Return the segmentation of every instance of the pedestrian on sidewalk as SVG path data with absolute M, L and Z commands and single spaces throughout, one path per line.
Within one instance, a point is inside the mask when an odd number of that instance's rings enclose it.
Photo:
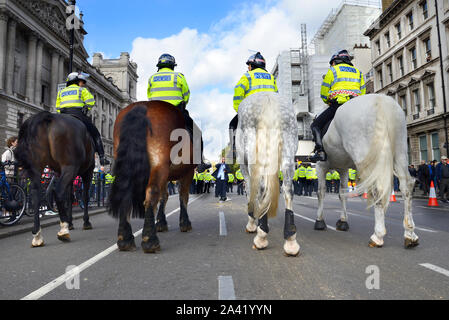
M 429 192 L 430 180 L 430 175 L 429 168 L 425 161 L 423 160 L 422 160 L 420 165 L 418 168 L 418 178 L 421 184 L 421 187 L 423 191 L 423 196 L 428 196 Z
M 441 156 L 442 163 L 439 174 L 440 174 L 439 178 L 440 190 L 440 197 L 441 201 L 446 203 L 449 202 L 447 199 L 447 194 L 449 190 L 449 166 L 447 157 L 443 156 L 442 158 Z
M 15 161 L 14 154 L 14 150 L 16 147 L 18 143 L 18 139 L 17 135 L 12 137 L 8 138 L 6 142 L 7 146 L 7 150 L 2 154 L 1 161 L 4 162 L 8 161 L 13 162 Z M 13 165 L 8 165 L 6 166 L 5 167 L 5 173 L 7 178 L 12 180 L 15 176 L 15 166 Z

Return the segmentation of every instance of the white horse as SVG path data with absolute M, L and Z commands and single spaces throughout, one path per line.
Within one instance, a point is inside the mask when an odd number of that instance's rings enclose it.
M 297 135 L 298 129 L 293 107 L 281 98 L 279 94 L 268 92 L 260 92 L 249 96 L 240 104 L 238 113 L 239 121 L 236 136 L 237 162 L 241 164 L 241 170 L 247 184 L 248 216 L 249 220 L 245 230 L 249 233 L 254 233 L 257 229 L 257 234 L 254 239 L 254 249 L 265 249 L 268 245 L 268 218 L 276 216 L 279 197 L 279 169 L 284 175 L 283 192 L 286 206 L 284 232 L 284 253 L 288 256 L 295 256 L 299 254 L 300 247 L 296 240 L 296 227 L 294 223 L 292 181 L 294 173 L 294 158 L 297 148 Z M 255 224 L 258 218 L 258 225 Z
M 405 247 L 410 248 L 418 245 L 418 236 L 414 233 L 415 225 L 412 217 L 411 206 L 411 197 L 414 181 L 408 171 L 408 162 L 406 120 L 403 110 L 394 99 L 385 95 L 375 94 L 369 94 L 352 99 L 339 108 L 324 137 L 323 144 L 328 156 L 327 161 L 317 163 L 317 172 L 319 183 L 318 200 L 319 204 L 315 229 L 320 230 L 327 229 L 323 219 L 323 204 L 325 192 L 325 176 L 329 169 L 336 169 L 340 174 L 341 179 L 340 198 L 343 209 L 340 219 L 337 223 L 337 230 L 348 231 L 345 190 L 348 182 L 348 168 L 356 168 L 360 182 L 357 186 L 358 193 L 367 191 L 369 205 L 374 206 L 375 218 L 375 228 L 369 242 L 369 247 L 382 247 L 384 243 L 383 239 L 386 233 L 384 216 L 389 204 L 389 198 L 392 192 L 393 175 L 397 176 L 400 182 L 400 187 L 404 200 L 404 218 L 403 223 L 404 229 Z

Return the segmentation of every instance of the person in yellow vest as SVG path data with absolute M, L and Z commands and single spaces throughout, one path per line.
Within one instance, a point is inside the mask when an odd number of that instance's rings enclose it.
M 109 173 L 108 172 L 105 176 L 105 197 L 108 198 L 111 186 L 115 179 L 115 177 Z
M 233 185 L 235 178 L 233 174 L 231 173 L 228 174 L 228 179 L 227 192 L 231 192 L 232 194 L 233 190 Z
M 238 195 L 244 195 L 244 178 L 240 168 L 236 172 L 235 176 L 237 180 L 237 191 Z
M 294 194 L 298 195 L 299 193 L 299 181 L 298 183 L 299 175 L 298 177 L 299 173 L 299 166 L 298 164 L 298 168 L 296 168 L 293 178 L 293 182 Z
M 305 196 L 310 196 L 310 197 L 312 196 L 313 180 L 312 182 L 314 171 L 313 173 L 313 169 L 309 163 L 306 170 L 306 181 Z
M 318 191 L 318 178 L 316 170 L 316 168 L 311 168 L 313 169 L 312 182 L 313 190 L 316 194 Z
M 239 105 L 246 97 L 258 92 L 278 92 L 278 90 L 275 78 L 266 69 L 266 61 L 259 51 L 255 54 L 250 56 L 246 63 L 249 71 L 244 74 L 236 85 L 234 89 L 233 106 L 235 111 L 238 113 Z M 235 131 L 238 125 L 238 114 L 232 119 L 229 125 L 230 141 L 233 154 L 233 158 L 235 158 Z
M 302 163 L 298 170 L 298 174 L 299 190 L 299 196 L 306 195 L 306 188 L 307 184 L 306 177 L 306 167 L 304 163 Z
M 204 183 L 204 172 L 202 172 L 197 174 L 197 194 L 202 194 L 204 190 L 203 191 Z
M 90 75 L 84 73 L 74 72 L 69 74 L 66 80 L 66 88 L 58 92 L 56 102 L 56 109 L 58 113 L 67 114 L 71 115 L 83 122 L 92 138 L 99 157 L 100 163 L 102 165 L 110 164 L 109 160 L 105 159 L 104 148 L 100 134 L 98 130 L 87 115 L 88 111 L 95 105 L 95 101 L 94 97 L 85 86 Z
M 279 181 L 280 193 L 282 193 L 283 177 L 283 175 L 282 170 L 281 172 L 280 170 L 278 175 Z
M 152 75 L 149 79 L 148 84 L 147 94 L 149 101 L 164 101 L 169 103 L 176 107 L 179 107 L 183 114 L 186 124 L 186 128 L 190 134 L 190 138 L 193 139 L 193 120 L 190 116 L 186 108 L 190 97 L 190 91 L 185 76 L 181 73 L 173 71 L 177 65 L 175 59 L 172 55 L 164 53 L 159 58 L 156 67 L 158 68 L 157 73 Z M 201 162 L 197 167 L 198 173 L 203 172 L 212 166 L 203 162 L 203 141 L 201 136 Z
M 357 171 L 351 168 L 348 170 L 349 180 L 349 181 L 353 190 L 354 190 L 356 177 Z
M 327 172 L 326 175 L 326 192 L 331 193 L 332 191 L 332 174 L 331 172 Z
M 197 192 L 198 175 L 197 171 L 195 168 L 194 175 L 192 181 L 190 193 L 192 194 L 196 194 Z
M 334 193 L 339 193 L 340 185 L 340 173 L 339 175 L 338 171 L 334 170 L 332 174 L 332 178 L 334 183 Z
M 212 179 L 212 176 L 208 169 L 204 173 L 204 188 L 203 193 L 210 193 L 210 187 Z
M 330 105 L 311 123 L 311 128 L 316 146 L 314 155 L 309 160 L 313 162 L 322 161 L 326 161 L 327 156 L 323 147 L 322 140 L 323 135 L 322 131 L 329 122 L 333 119 L 338 108 L 352 98 L 366 94 L 366 88 L 363 73 L 351 63 L 352 58 L 349 54 L 347 50 L 342 50 L 333 55 L 330 61 L 330 67 L 323 81 L 321 88 L 321 97 L 325 104 Z

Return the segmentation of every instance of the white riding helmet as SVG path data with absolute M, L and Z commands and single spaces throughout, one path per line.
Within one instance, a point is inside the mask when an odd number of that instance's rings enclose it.
M 80 73 L 76 72 L 73 72 L 68 75 L 66 82 L 79 81 L 79 80 L 83 81 L 87 83 L 87 81 L 90 76 L 89 74 L 81 72 Z

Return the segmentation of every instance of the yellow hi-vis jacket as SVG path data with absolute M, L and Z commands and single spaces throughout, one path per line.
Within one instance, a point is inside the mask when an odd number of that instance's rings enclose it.
M 305 167 L 301 165 L 299 168 L 298 175 L 299 178 L 306 178 L 306 169 Z
M 244 180 L 243 173 L 242 175 L 241 169 L 240 169 L 236 171 L 236 178 L 239 180 Z
M 238 112 L 239 106 L 243 99 L 254 93 L 259 92 L 278 92 L 276 81 L 273 75 L 261 68 L 256 68 L 256 69 L 249 71 L 243 75 L 235 87 L 234 92 L 233 105 L 236 112 Z
M 58 113 L 60 113 L 60 109 L 65 108 L 82 108 L 87 104 L 89 111 L 95 104 L 95 100 L 93 95 L 89 92 L 87 88 L 83 87 L 74 84 L 69 86 L 58 92 L 56 103 L 56 108 Z
M 233 183 L 234 181 L 234 175 L 231 173 L 229 173 L 228 176 L 228 181 L 229 183 Z
M 355 180 L 356 178 L 357 171 L 353 169 L 349 169 L 348 172 L 349 176 L 349 180 Z
M 313 178 L 314 173 L 313 168 L 309 167 L 306 170 L 306 179 L 308 180 L 312 180 Z
M 335 170 L 332 175 L 332 179 L 335 180 L 340 180 L 340 176 L 338 172 Z
M 326 175 L 326 180 L 328 181 L 332 180 L 332 173 L 331 172 L 327 172 Z
M 148 87 L 147 94 L 149 101 L 159 100 L 167 102 L 177 106 L 183 101 L 187 104 L 189 100 L 190 96 L 190 91 L 183 73 L 175 72 L 169 68 L 162 68 L 155 74 L 150 77 Z
M 321 97 L 325 104 L 329 104 L 330 100 L 336 99 L 339 104 L 342 104 L 348 101 L 352 97 L 363 95 L 366 93 L 366 88 L 363 74 L 360 70 L 348 64 L 344 64 L 344 63 L 331 67 L 328 71 L 322 83 L 321 90 Z

